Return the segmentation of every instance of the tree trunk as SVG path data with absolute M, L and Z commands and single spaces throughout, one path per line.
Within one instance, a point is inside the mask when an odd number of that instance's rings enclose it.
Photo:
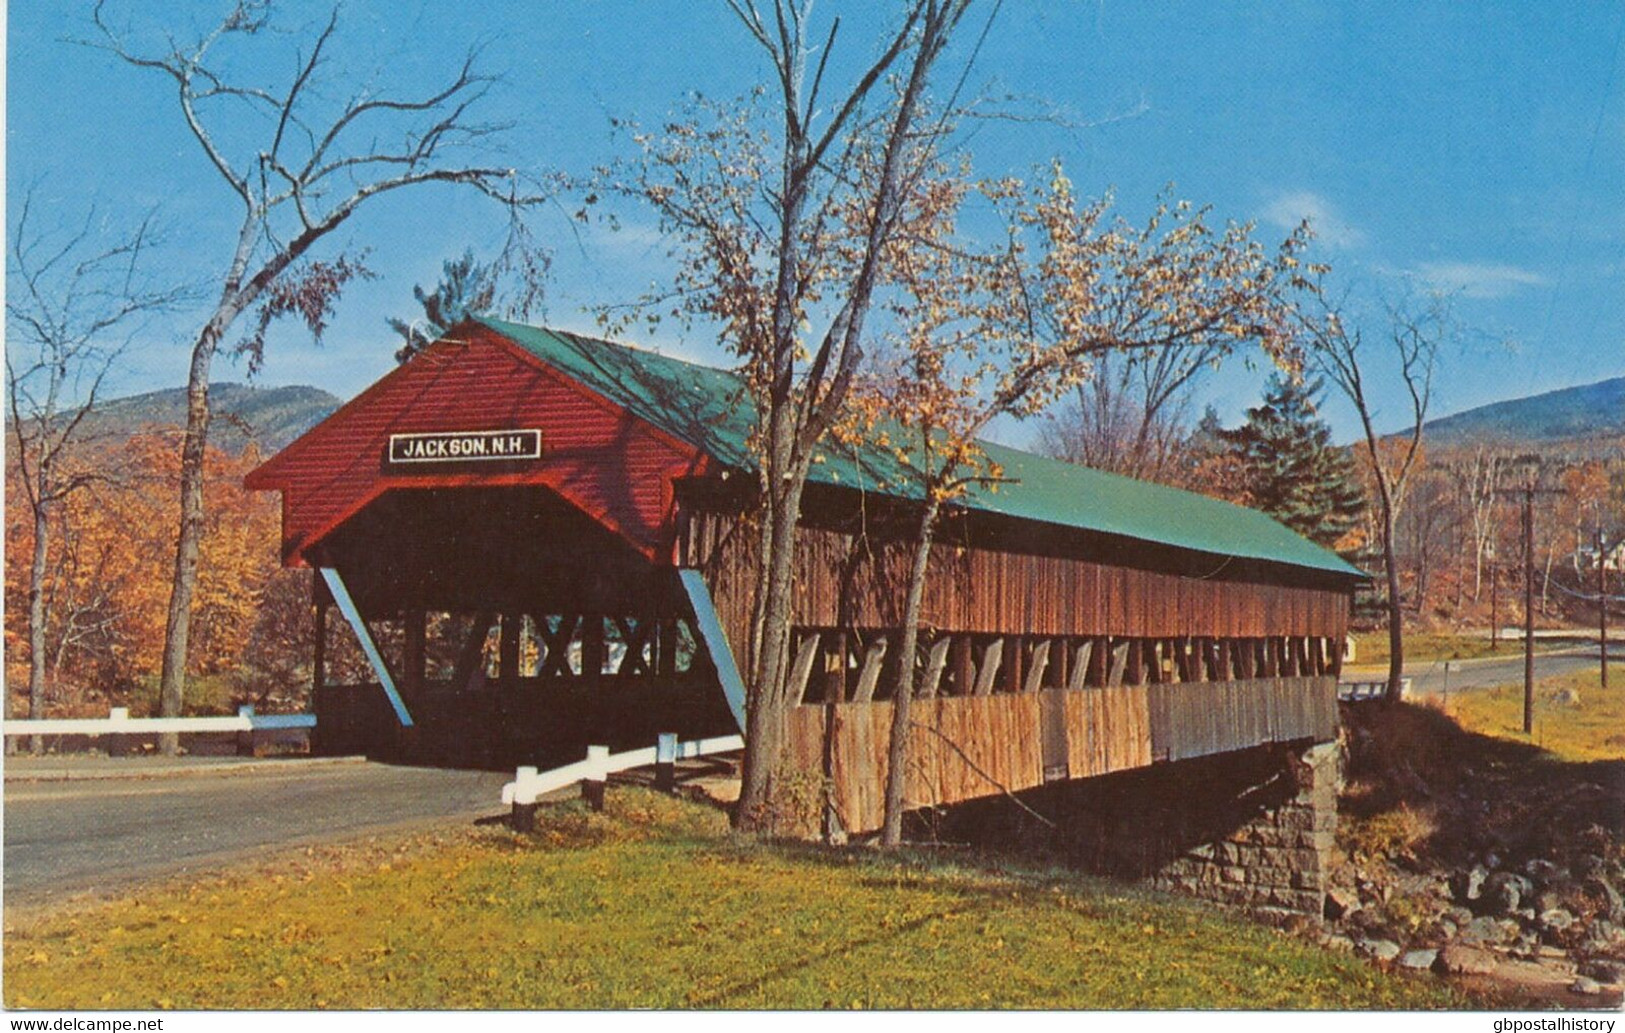
M 1413 611 L 1419 618 L 1425 609 L 1430 575 L 1430 559 L 1425 543 L 1418 551 L 1416 565 L 1415 599 L 1413 605 Z
M 1473 600 L 1476 605 L 1480 598 L 1483 576 L 1484 541 L 1475 534 L 1474 563 L 1474 583 Z
M 1459 622 L 1461 618 L 1461 612 L 1464 605 L 1466 554 L 1469 550 L 1467 540 L 1464 538 L 1456 560 L 1457 575 L 1455 579 L 1455 587 L 1453 611 L 1453 619 Z M 1477 589 L 1475 584 L 1475 603 Z
M 741 793 L 733 815 L 734 826 L 742 831 L 768 831 L 771 827 L 770 803 L 776 772 L 783 749 L 784 725 L 776 700 L 787 659 L 795 535 L 802 481 L 794 477 L 794 364 L 798 349 L 795 296 L 801 268 L 800 227 L 811 170 L 808 166 L 809 141 L 793 120 L 788 125 L 780 168 L 781 188 L 777 273 L 773 306 L 771 366 L 766 417 L 766 444 L 762 464 L 762 516 L 760 570 L 752 617 L 747 713 Z M 784 79 L 786 112 L 795 113 L 799 106 L 799 77 Z
M 30 575 L 29 598 L 29 717 L 36 720 L 44 717 L 46 681 L 46 620 L 45 587 L 48 559 L 49 513 L 46 503 L 42 500 L 34 506 L 34 545 Z M 43 736 L 35 735 L 30 738 L 30 751 L 36 755 L 43 752 Z M 10 689 L 5 692 L 8 717 L 10 705 Z
M 1394 542 L 1394 517 L 1392 504 L 1384 497 L 1382 507 L 1384 560 L 1388 595 L 1387 604 L 1390 656 L 1387 684 L 1384 697 L 1386 702 L 1393 703 L 1400 701 L 1402 689 L 1403 655 L 1402 609 L 1396 552 Z
M 915 663 L 920 612 L 939 502 L 934 497 L 927 503 L 922 519 L 907 591 L 900 648 L 897 660 L 898 675 L 893 704 L 894 711 L 888 755 L 888 769 L 884 801 L 884 821 L 881 839 L 882 847 L 893 848 L 900 845 L 910 736 L 911 705 L 917 689 Z
M 774 786 L 783 753 L 787 714 L 784 687 L 792 617 L 795 536 L 804 479 L 791 476 L 765 518 L 772 520 L 770 554 L 761 560 L 767 567 L 766 596 L 762 609 L 762 628 L 758 672 L 748 689 L 746 744 L 740 797 L 734 815 L 735 826 L 742 831 L 772 833 L 779 817 L 773 807 Z
M 1549 616 L 1549 591 L 1551 583 L 1551 573 L 1555 557 L 1555 547 L 1548 547 L 1548 553 L 1544 567 L 1541 596 L 1540 611 L 1543 617 Z
M 212 359 L 225 325 L 230 321 L 222 310 L 206 326 L 193 350 L 187 389 L 187 422 L 182 449 L 180 475 L 180 518 L 167 618 L 160 687 L 159 714 L 164 717 L 180 717 L 184 698 L 192 600 L 195 590 L 204 516 L 204 462 L 210 418 L 208 394 Z M 178 733 L 166 732 L 159 736 L 159 750 L 170 757 L 179 751 Z
M 796 331 L 804 315 L 797 307 L 801 273 L 800 225 L 813 169 L 813 148 L 798 117 L 800 68 L 793 69 L 785 81 L 787 124 L 780 205 L 778 268 L 774 298 L 765 487 L 772 522 L 765 599 L 760 609 L 761 642 L 758 675 L 747 689 L 747 705 L 753 702 L 760 714 L 747 714 L 746 757 L 734 823 L 741 831 L 770 831 L 778 816 L 772 804 L 773 782 L 781 758 L 788 703 L 785 696 L 789 657 L 795 545 L 801 498 L 815 447 L 841 411 L 859 357 L 864 322 L 879 275 L 883 250 L 897 210 L 901 168 L 913 121 L 932 66 L 962 8 L 927 6 L 917 41 L 915 57 L 890 128 L 860 266 L 845 303 L 828 332 L 821 358 L 835 357 L 835 366 L 811 377 L 825 386 L 820 399 L 815 385 L 802 385 L 804 408 L 796 406 L 795 359 L 800 345 Z

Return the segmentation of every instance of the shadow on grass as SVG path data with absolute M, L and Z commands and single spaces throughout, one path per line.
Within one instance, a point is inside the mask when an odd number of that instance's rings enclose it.
M 721 988 L 711 993 L 695 996 L 688 1002 L 690 1006 L 698 1008 L 726 1007 L 730 1002 L 756 993 L 826 961 L 826 955 L 808 955 L 791 962 L 786 962 L 763 971 L 752 977 Z M 897 924 L 880 934 L 859 937 L 843 941 L 840 946 L 841 952 L 851 952 L 895 941 L 946 917 L 951 909 L 925 914 Z
M 1402 704 L 1344 706 L 1342 715 L 1349 742 L 1348 790 L 1339 806 L 1345 816 L 1358 822 L 1403 810 L 1426 816 L 1425 825 L 1409 848 L 1420 858 L 1451 864 L 1467 864 L 1491 849 L 1505 856 L 1543 856 L 1564 864 L 1617 850 L 1625 833 L 1625 760 L 1574 762 L 1560 760 L 1536 746 L 1468 731 L 1438 709 L 1420 705 Z

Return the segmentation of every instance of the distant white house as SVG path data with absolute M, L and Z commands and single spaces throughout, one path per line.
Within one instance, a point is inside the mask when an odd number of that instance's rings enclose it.
M 1604 551 L 1603 569 L 1614 573 L 1625 569 L 1625 539 Z M 1588 546 L 1578 549 L 1574 555 L 1576 569 L 1583 571 L 1596 570 L 1597 549 Z

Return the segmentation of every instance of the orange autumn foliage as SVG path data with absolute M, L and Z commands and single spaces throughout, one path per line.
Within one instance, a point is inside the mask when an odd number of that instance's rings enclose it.
M 51 541 L 47 631 L 50 714 L 99 713 L 108 705 L 139 704 L 140 688 L 155 678 L 161 658 L 177 513 L 178 430 L 152 427 L 118 442 L 85 447 L 76 460 L 99 476 L 93 486 L 72 496 L 58 511 Z M 234 456 L 211 448 L 205 460 L 207 512 L 189 666 L 196 675 L 227 675 L 246 686 L 245 660 L 267 592 L 286 578 L 276 557 L 279 515 L 275 499 L 244 490 L 241 477 L 261 460 L 255 449 Z M 33 532 L 27 509 L 8 497 L 6 509 L 5 618 L 8 684 L 27 663 L 27 584 Z

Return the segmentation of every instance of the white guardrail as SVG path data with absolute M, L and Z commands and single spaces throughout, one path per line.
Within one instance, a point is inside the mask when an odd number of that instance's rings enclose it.
M 1338 685 L 1338 700 L 1345 702 L 1360 702 L 1380 700 L 1386 696 L 1387 681 L 1385 680 L 1369 681 L 1343 682 Z M 1412 679 L 1404 676 L 1401 680 L 1400 698 L 1405 699 L 1411 697 Z
M 678 760 L 743 750 L 743 738 L 737 735 L 681 742 L 675 734 L 663 733 L 656 746 L 611 755 L 606 746 L 589 746 L 586 759 L 546 771 L 533 767 L 517 768 L 515 780 L 502 788 L 502 804 L 514 806 L 534 806 L 540 796 L 579 782 L 602 783 L 609 774 L 650 765 L 669 765 Z
M 69 735 L 95 736 L 117 734 L 243 732 L 315 728 L 317 721 L 315 714 L 287 714 L 257 715 L 252 706 L 242 706 L 235 716 L 161 718 L 131 718 L 127 708 L 111 708 L 107 719 L 10 719 L 3 722 L 4 736 Z

